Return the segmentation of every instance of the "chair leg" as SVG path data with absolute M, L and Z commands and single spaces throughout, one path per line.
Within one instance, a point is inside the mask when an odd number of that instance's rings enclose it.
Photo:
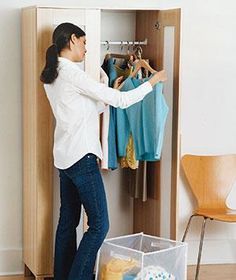
M 197 215 L 193 214 L 189 219 L 188 223 L 185 230 L 182 240 L 182 242 L 184 242 L 186 238 L 186 236 L 188 232 L 192 218 Z
M 199 272 L 200 268 L 200 264 L 202 251 L 204 236 L 205 232 L 205 229 L 207 217 L 204 217 L 204 219 L 202 225 L 201 233 L 201 237 L 199 245 L 199 249 L 198 256 L 197 265 L 196 269 L 195 280 L 198 280 Z

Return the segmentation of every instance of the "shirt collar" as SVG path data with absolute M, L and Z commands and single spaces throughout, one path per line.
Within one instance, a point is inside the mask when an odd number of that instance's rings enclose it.
M 58 61 L 64 64 L 74 64 L 74 62 L 64 57 L 58 57 Z

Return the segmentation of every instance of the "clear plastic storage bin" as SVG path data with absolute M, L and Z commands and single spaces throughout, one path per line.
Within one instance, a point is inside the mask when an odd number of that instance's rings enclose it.
M 142 233 L 136 234 L 118 237 L 116 238 L 106 239 L 100 249 L 98 254 L 96 274 L 96 280 L 187 280 L 187 247 L 186 243 L 174 241 L 144 234 Z

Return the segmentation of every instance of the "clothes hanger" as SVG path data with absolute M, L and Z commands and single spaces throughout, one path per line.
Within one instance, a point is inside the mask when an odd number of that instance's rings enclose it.
M 141 46 L 140 43 L 134 51 L 133 49 L 135 56 L 136 54 L 137 59 L 135 60 L 134 69 L 131 74 L 130 76 L 133 77 L 135 77 L 140 69 L 143 68 L 147 70 L 151 73 L 153 74 L 153 73 L 157 72 L 156 70 L 152 68 L 146 60 L 142 59 L 142 53 L 143 51 Z
M 145 68 L 146 69 L 151 73 L 154 74 L 152 73 L 158 72 L 150 66 L 144 59 L 140 59 L 135 65 L 135 67 L 133 71 L 130 75 L 130 77 L 135 77 L 138 72 L 141 68 Z
M 106 61 L 110 58 L 119 58 L 124 59 L 128 61 L 129 61 L 131 56 L 130 54 L 126 54 L 112 53 L 107 53 L 105 56 L 104 60 Z
M 138 72 L 141 68 L 145 68 L 146 69 L 151 73 L 153 73 L 151 74 L 158 72 L 150 66 L 144 59 L 140 59 L 136 64 L 134 70 L 130 75 L 129 77 L 135 77 Z M 125 82 L 124 80 L 117 89 L 120 90 L 123 86 Z
M 154 69 L 153 69 L 145 59 L 142 59 L 142 55 L 141 57 L 143 51 L 140 45 L 137 47 L 135 51 L 134 50 L 134 44 L 133 47 L 133 51 L 135 52 L 130 54 L 130 57 L 131 59 L 132 55 L 135 60 L 134 68 L 129 77 L 135 77 L 140 69 L 143 68 L 147 70 L 152 74 L 158 71 Z M 124 84 L 125 81 L 123 81 L 118 88 L 119 89 L 121 89 Z

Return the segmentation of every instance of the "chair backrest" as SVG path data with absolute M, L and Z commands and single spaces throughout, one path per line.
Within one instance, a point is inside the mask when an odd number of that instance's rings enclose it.
M 182 157 L 181 163 L 190 186 L 197 200 L 199 208 L 223 208 L 227 207 L 226 200 L 236 180 L 236 155 L 205 156 L 193 155 L 186 155 Z

